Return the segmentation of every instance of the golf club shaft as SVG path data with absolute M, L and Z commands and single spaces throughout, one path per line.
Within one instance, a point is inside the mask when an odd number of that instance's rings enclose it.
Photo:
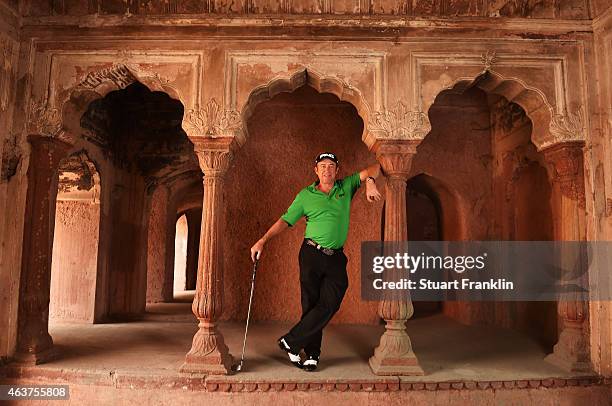
M 251 307 L 254 290 L 255 281 L 255 277 L 257 268 L 258 259 L 256 259 L 253 270 L 252 277 L 251 289 L 250 294 L 248 310 L 246 324 L 242 350 L 241 363 L 241 365 L 244 359 L 246 341 L 250 317 Z

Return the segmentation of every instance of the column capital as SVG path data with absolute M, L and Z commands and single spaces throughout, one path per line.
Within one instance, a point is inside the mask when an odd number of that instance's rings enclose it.
M 569 177 L 574 177 L 582 173 L 582 162 L 584 142 L 569 142 L 567 143 L 561 143 L 542 150 L 547 163 L 553 171 L 551 173 L 554 181 L 562 180 Z
M 46 171 L 50 169 L 53 171 L 58 168 L 61 160 L 67 156 L 72 146 L 64 141 L 52 137 L 39 135 L 30 135 L 26 138 L 32 147 L 32 153 L 31 164 L 35 167 L 39 167 L 46 170 L 41 175 L 46 175 Z
M 366 145 L 371 146 L 378 140 L 413 140 L 422 141 L 431 130 L 431 125 L 427 113 L 417 110 L 411 110 L 408 106 L 411 104 L 402 100 L 397 100 L 391 107 L 373 112 L 367 123 L 367 129 L 364 141 Z
M 233 137 L 222 137 L 216 138 L 204 137 L 200 139 L 196 138 L 192 140 L 194 146 L 194 150 L 198 158 L 201 169 L 205 176 L 213 177 L 222 176 L 226 173 L 230 166 L 237 144 Z
M 193 140 L 199 137 L 228 137 L 235 138 L 237 142 L 241 145 L 245 142 L 244 127 L 240 113 L 236 110 L 229 108 L 225 108 L 218 103 L 215 98 L 211 98 L 205 105 L 201 106 L 199 104 L 187 109 L 184 117 L 182 126 L 189 138 Z
M 383 171 L 386 176 L 407 179 L 411 166 L 413 157 L 416 153 L 416 149 L 422 140 L 377 140 L 372 147 L 372 151 L 376 154 L 377 159 L 381 165 Z
M 39 146 L 48 145 L 52 148 L 57 149 L 55 150 L 67 152 L 73 146 L 61 139 L 49 136 L 37 134 L 31 134 L 27 136 L 28 142 L 34 146 Z
M 542 150 L 544 156 L 551 181 L 559 185 L 564 196 L 578 202 L 581 208 L 585 206 L 585 201 L 583 157 L 584 141 L 561 143 Z

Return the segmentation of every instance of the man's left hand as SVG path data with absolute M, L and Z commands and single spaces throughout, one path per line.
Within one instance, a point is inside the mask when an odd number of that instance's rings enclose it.
M 377 185 L 373 182 L 368 182 L 366 186 L 366 197 L 368 202 L 381 201 L 382 197 L 376 186 Z

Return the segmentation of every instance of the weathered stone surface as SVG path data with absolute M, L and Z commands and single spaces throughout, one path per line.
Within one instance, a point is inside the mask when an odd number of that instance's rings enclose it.
M 103 14 L 154 15 L 191 14 L 213 14 L 246 15 L 261 14 L 265 15 L 304 14 L 376 15 L 398 15 L 419 17 L 454 16 L 560 18 L 587 18 L 589 14 L 586 0 L 573 0 L 564 2 L 519 0 L 506 0 L 485 2 L 478 0 L 421 0 L 408 2 L 395 0 L 332 1 L 298 0 L 289 1 L 271 0 L 264 0 L 229 2 L 221 0 L 206 2 L 196 2 L 192 0 L 143 1 L 96 0 L 85 3 L 77 1 L 47 2 L 31 2 L 26 10 L 27 15 L 35 16 L 50 15 L 65 15 L 78 16 L 98 13 Z
M 185 370 L 226 373 L 231 357 L 214 322 L 243 318 L 246 311 L 248 247 L 278 217 L 311 174 L 311 156 L 328 148 L 339 153 L 346 174 L 374 162 L 377 142 L 415 142 L 414 159 L 386 158 L 385 166 L 403 174 L 378 183 L 388 191 L 384 225 L 382 203 L 369 206 L 356 196 L 348 245 L 350 289 L 335 322 L 377 324 L 382 316 L 400 333 L 407 318 L 436 310 L 467 324 L 494 324 L 524 332 L 555 352 L 549 359 L 566 369 L 612 372 L 611 303 L 499 303 L 399 304 L 388 302 L 382 307 L 359 300 L 359 242 L 422 235 L 441 239 L 576 240 L 612 240 L 609 57 L 612 53 L 610 4 L 604 0 L 398 1 L 256 1 L 226 2 L 98 0 L 94 1 L 0 2 L 0 276 L 7 286 L 0 294 L 0 357 L 13 356 L 17 347 L 28 360 L 39 363 L 52 353 L 46 315 L 99 322 L 111 317 L 138 317 L 145 309 L 147 283 L 165 291 L 159 295 L 168 301 L 171 293 L 174 215 L 204 208 L 201 224 L 189 222 L 190 236 L 199 228 L 202 239 L 188 238 L 188 285 L 198 289 L 193 309 L 201 323 Z M 253 317 L 259 320 L 296 320 L 299 315 L 295 253 L 304 227 L 269 245 L 258 281 Z M 396 391 L 395 384 L 315 382 L 306 386 L 275 382 L 258 387 L 210 383 L 211 391 Z M 36 150 L 26 137 L 36 135 L 75 151 L 85 151 L 99 170 L 99 188 L 90 169 L 70 159 L 58 175 L 59 158 Z M 586 382 L 522 381 L 477 382 L 484 391 L 503 391 L 495 401 L 506 402 L 505 392 L 590 384 Z M 460 383 L 402 385 L 397 387 L 428 393 L 459 389 Z M 234 145 L 230 151 L 200 149 L 198 163 L 192 143 L 202 139 Z M 609 269 L 597 265 L 588 271 L 595 280 Z M 395 347 L 409 349 L 409 337 L 401 333 Z M 77 199 L 90 198 L 100 203 L 92 210 Z M 411 354 L 407 367 L 416 367 L 418 354 Z M 50 287 L 63 286 L 58 297 Z M 154 195 L 167 187 L 167 197 Z M 199 261 L 198 281 L 192 276 Z M 73 284 L 79 268 L 82 278 Z
M 15 237 L 17 230 L 23 227 L 23 206 L 25 198 L 25 188 L 23 184 L 17 186 L 16 181 L 9 185 L 10 180 L 18 178 L 23 179 L 25 175 L 23 164 L 25 139 L 21 135 L 13 131 L 13 120 L 16 100 L 19 45 L 19 24 L 14 9 L 9 8 L 5 10 L 3 5 L 0 9 L 0 57 L 2 61 L 0 65 L 0 214 L 0 269 L 0 277 L 5 283 L 0 293 L 0 307 L 5 310 L 0 315 L 0 325 L 4 326 L 0 335 L 0 357 L 6 358 L 7 354 L 13 354 L 16 346 L 17 310 L 20 273 L 20 260 L 21 240 Z M 18 216 L 11 212 L 12 206 L 21 207 Z M 15 7 L 15 2 L 11 1 L 11 6 Z
M 147 302 L 171 302 L 173 298 L 173 282 L 172 277 L 174 273 L 175 244 L 175 234 L 172 229 L 176 229 L 176 210 L 171 204 L 168 187 L 160 184 L 154 191 L 151 198 L 151 210 L 149 220 L 147 256 Z
M 69 145 L 47 137 L 34 136 L 29 139 L 32 146 L 32 162 L 28 171 L 29 188 L 27 194 L 25 227 L 26 232 L 23 239 L 23 247 L 24 251 L 20 284 L 18 327 L 18 359 L 24 362 L 36 364 L 47 361 L 56 355 L 51 336 L 48 332 L 48 311 L 50 291 L 50 277 L 52 261 L 52 244 L 51 239 L 53 235 L 57 190 L 57 180 L 56 176 L 61 160 L 66 157 L 69 150 Z
M 612 169 L 612 162 L 609 158 L 611 152 L 609 143 L 603 142 L 599 145 L 596 140 L 603 140 L 609 138 L 612 133 L 612 119 L 608 108 L 608 113 L 601 109 L 599 114 L 595 113 L 589 114 L 594 120 L 592 126 L 593 148 L 591 156 L 585 157 L 585 170 L 593 176 L 593 183 L 589 182 L 585 185 L 585 196 L 593 195 L 592 209 L 588 211 L 590 215 L 587 220 L 588 239 L 599 239 L 608 241 L 612 239 L 612 200 L 610 196 L 610 169 Z M 608 2 L 594 1 L 597 11 L 593 25 L 594 29 L 594 60 L 589 64 L 589 68 L 594 70 L 599 85 L 596 90 L 589 98 L 602 109 L 612 104 L 612 85 L 610 71 L 610 64 L 603 62 L 609 59 L 612 51 L 612 8 Z M 598 305 L 590 304 L 589 309 L 589 327 L 592 337 L 600 337 L 594 340 L 602 345 L 591 345 L 591 359 L 596 371 L 612 371 L 612 346 L 603 344 L 612 340 L 612 306 L 609 302 Z M 602 267 L 595 272 L 594 278 L 600 278 L 606 271 Z
M 94 165 L 84 153 L 70 155 L 60 163 L 58 192 L 56 208 L 50 291 L 49 317 L 51 321 L 68 322 L 93 322 L 95 318 L 97 272 L 98 268 L 98 255 L 100 215 L 100 177 Z
M 341 102 L 331 94 L 319 94 L 311 87 L 304 87 L 291 94 L 283 93 L 258 106 L 248 122 L 249 138 L 246 143 L 238 152 L 227 176 L 226 209 L 227 232 L 224 238 L 224 248 L 230 254 L 224 257 L 224 285 L 225 303 L 222 319 L 244 319 L 247 312 L 250 278 L 245 277 L 252 268 L 248 253 L 250 247 L 284 212 L 301 189 L 314 181 L 314 157 L 323 150 L 332 150 L 340 157 L 340 177 L 347 176 L 367 165 L 375 163 L 375 159 L 360 140 L 364 124 L 351 104 Z M 251 316 L 253 320 L 298 320 L 300 315 L 298 252 L 302 242 L 305 224 L 302 220 L 280 237 L 268 243 L 260 263 Z M 349 260 L 348 267 L 349 285 L 343 305 L 333 319 L 332 323 L 377 323 L 376 304 L 360 301 L 360 285 L 359 252 L 361 239 L 380 239 L 380 223 L 382 203 L 367 204 L 361 189 L 352 201 L 351 223 L 345 251 Z M 248 209 L 243 204 L 244 200 L 251 202 Z M 284 111 L 283 116 L 279 117 L 279 111 Z
M 223 212 L 226 175 L 232 161 L 237 142 L 231 137 L 208 138 L 194 139 L 196 151 L 204 177 L 203 218 L 200 237 L 200 251 L 195 295 L 192 308 L 195 316 L 199 321 L 198 330 L 194 336 L 192 346 L 180 371 L 191 373 L 230 374 L 233 359 L 216 324 L 223 307 L 223 247 L 222 243 L 225 232 L 224 210 Z

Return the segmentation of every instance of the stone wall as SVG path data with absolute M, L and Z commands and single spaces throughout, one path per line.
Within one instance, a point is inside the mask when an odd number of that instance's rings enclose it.
M 612 4 L 607 0 L 592 0 L 590 1 L 591 11 L 591 18 L 595 18 L 604 14 L 612 7 Z
M 249 295 L 251 268 L 249 249 L 284 212 L 301 189 L 315 181 L 314 159 L 319 152 L 330 150 L 338 154 L 340 165 L 339 177 L 345 177 L 376 162 L 361 140 L 363 123 L 352 106 L 327 93 L 319 94 L 310 87 L 302 87 L 291 94 L 283 93 L 258 107 L 248 123 L 250 136 L 246 144 L 239 150 L 227 176 L 226 209 L 227 226 L 224 241 L 224 304 L 223 319 L 242 319 L 246 317 Z M 301 221 L 267 244 L 259 268 L 252 312 L 253 320 L 298 320 L 301 315 L 299 281 L 298 253 L 304 236 L 305 220 Z M 349 286 L 342 307 L 332 321 L 340 323 L 377 323 L 376 303 L 361 301 L 359 260 L 361 241 L 380 239 L 382 201 L 371 205 L 365 201 L 364 191 L 360 190 L 353 199 L 349 234 L 345 247 L 348 263 Z
M 13 118 L 15 109 L 17 87 L 19 44 L 18 19 L 14 9 L 16 1 L 11 1 L 8 6 L 0 1 L 0 278 L 2 285 L 0 292 L 0 325 L 0 359 L 13 352 L 16 344 L 17 294 L 19 290 L 19 277 L 18 252 L 22 241 L 15 237 L 18 233 L 19 225 L 23 223 L 23 216 L 15 217 L 9 214 L 12 208 L 23 203 L 24 193 L 16 191 L 24 185 L 18 185 L 23 177 L 23 140 L 19 140 L 13 129 Z
M 486 94 L 478 89 L 461 94 L 454 94 L 449 91 L 439 95 L 429 112 L 432 129 L 417 149 L 410 176 L 425 174 L 438 180 L 460 198 L 458 210 L 465 223 L 461 230 L 454 227 L 443 230 L 443 239 L 460 239 L 477 240 L 487 238 L 491 231 L 487 222 L 480 220 L 494 217 L 490 208 L 492 175 L 491 168 L 491 142 L 489 109 L 487 105 Z
M 59 200 L 56 206 L 56 212 L 51 279 L 51 291 L 49 315 L 51 320 L 66 322 L 93 322 L 94 316 L 98 255 L 100 209 L 99 203 L 83 201 Z
M 591 154 L 593 181 L 594 199 L 593 206 L 592 227 L 595 240 L 612 241 L 612 106 L 612 6 L 608 1 L 601 0 L 593 2 L 598 16 L 594 22 L 594 38 L 592 58 L 587 63 L 587 69 L 594 74 L 589 76 L 590 95 L 589 99 L 593 106 L 599 106 L 591 113 L 592 126 L 593 148 Z M 604 373 L 612 374 L 612 302 L 602 302 L 591 303 L 591 340 L 592 356 L 595 367 Z M 609 263 L 598 268 L 600 273 L 609 273 Z
M 552 188 L 543 157 L 531 142 L 532 126 L 531 121 L 520 107 L 501 98 L 495 101 L 491 109 L 491 120 L 494 160 L 494 175 L 495 212 L 493 237 L 498 240 L 535 241 L 549 241 L 554 239 L 552 204 Z M 557 302 L 506 302 L 492 304 L 489 315 L 480 320 L 484 323 L 491 323 L 524 332 L 537 339 L 550 350 L 558 338 Z
M 206 10 L 198 9 L 203 2 L 157 2 L 91 1 L 33 2 L 20 3 L 27 12 L 22 33 L 33 49 L 24 50 L 14 78 L 13 129 L 15 142 L 3 148 L 2 164 L 10 169 L 0 183 L 1 276 L 12 285 L 1 296 L 9 305 L 0 326 L 7 325 L 7 352 L 13 340 L 22 243 L 31 233 L 23 228 L 29 146 L 27 139 L 31 120 L 38 131 L 57 125 L 53 108 L 68 112 L 125 85 L 125 80 L 136 76 L 181 100 L 193 135 L 202 136 L 221 124 L 206 122 L 211 111 L 226 120 L 240 114 L 251 92 L 262 95 L 306 76 L 318 90 L 333 92 L 355 102 L 358 111 L 386 115 L 401 101 L 411 114 L 425 114 L 436 95 L 460 79 L 469 84 L 488 65 L 503 79 L 519 78 L 491 84 L 491 88 L 515 95 L 539 117 L 537 135 L 546 138 L 551 113 L 555 113 L 553 123 L 571 137 L 587 138 L 587 150 L 594 151 L 586 169 L 588 208 L 594 205 L 590 238 L 611 239 L 610 206 L 605 186 L 610 184 L 609 118 L 604 115 L 608 101 L 609 26 L 600 21 L 593 51 L 590 21 L 584 19 L 584 1 L 559 2 L 510 0 L 498 2 L 412 2 L 417 7 L 398 9 L 400 2 L 331 2 L 317 2 L 319 9 L 306 2 L 284 2 L 282 10 L 269 3 L 251 2 L 237 3 L 235 8 L 208 1 Z M 313 179 L 311 159 L 320 149 L 333 148 L 343 157 L 343 176 L 374 161 L 361 139 L 363 129 L 351 107 L 335 101 L 324 106 L 295 106 L 295 100 L 282 97 L 256 113 L 249 122 L 247 143 L 238 153 L 228 176 L 225 244 L 225 318 L 242 318 L 247 311 L 249 270 L 248 248 L 286 208 L 298 190 Z M 114 223 L 118 228 L 102 231 L 101 245 L 107 248 L 100 286 L 102 303 L 114 304 L 100 313 L 142 311 L 145 289 L 143 250 L 136 259 L 128 247 L 143 246 L 148 201 L 145 180 L 113 172 L 103 199 L 110 202 L 102 212 L 102 225 Z M 296 254 L 304 224 L 269 245 L 261 267 L 254 318 L 294 320 L 299 316 Z M 358 258 L 360 240 L 380 238 L 381 204 L 367 205 L 361 191 L 355 201 L 347 251 L 350 258 Z M 357 260 L 349 262 L 351 288 L 335 321 L 377 323 L 376 305 L 359 301 Z M 609 304 L 597 304 L 598 328 L 591 351 L 609 362 L 610 322 Z M 475 182 L 467 177 L 456 179 L 456 187 L 475 196 L 475 206 L 462 208 L 463 215 L 497 218 Z M 481 173 L 490 184 L 490 173 L 478 166 L 490 159 L 478 153 L 484 145 L 448 145 L 439 150 L 445 157 L 456 149 L 469 154 L 469 166 L 453 168 L 462 173 Z M 223 17 L 198 20 L 195 14 L 174 25 L 159 14 L 198 13 L 247 13 L 251 18 L 240 23 Z M 344 18 L 349 14 L 377 13 L 417 16 L 450 16 L 441 23 L 435 19 Z M 497 236 L 496 231 L 513 223 L 500 221 L 494 233 L 472 218 L 466 236 Z M 26 115 L 28 105 L 44 102 L 48 95 L 54 99 L 42 117 Z M 528 16 L 532 19 L 508 20 L 457 18 L 490 14 Z M 273 9 L 295 15 L 282 17 L 289 27 L 258 15 Z M 62 104 L 78 83 L 88 79 L 97 80 L 68 103 Z M 473 129 L 467 120 L 460 131 L 475 130 L 483 139 L 482 110 Z M 532 236 L 533 228 L 515 222 L 514 235 Z M 68 124 L 76 136 L 82 133 L 79 113 Z M 422 148 L 437 134 L 457 132 L 455 128 L 436 127 Z M 298 18 L 304 12 L 324 13 L 332 19 Z M 12 8 L 0 8 L 10 21 L 18 21 Z M 536 20 L 541 17 L 573 17 L 577 21 Z M 295 118 L 277 116 L 281 108 L 297 112 Z M 287 268 L 291 277 L 280 279 L 272 271 Z M 261 190 L 261 183 L 273 185 L 269 200 Z M 525 177 L 542 181 L 540 168 Z M 581 123 L 580 110 L 585 109 L 589 119 Z M 168 39 L 151 41 L 141 39 L 144 31 L 149 38 Z M 519 216 L 531 207 L 518 205 Z M 477 311 L 461 309 L 458 314 L 467 315 Z M 319 128 L 312 138 L 306 128 Z M 271 151 L 280 161 L 266 158 Z M 593 4 L 600 13 L 602 1 Z M 266 303 L 271 294 L 279 299 Z M 279 42 L 278 33 L 288 40 Z
M 168 244 L 168 235 L 171 234 L 169 227 L 174 226 L 173 221 L 175 217 L 174 213 L 171 213 L 169 208 L 170 202 L 169 190 L 166 186 L 160 185 L 155 190 L 151 198 L 151 211 L 149 219 L 147 258 L 147 302 L 166 302 L 172 300 L 172 285 L 168 279 L 172 274 L 168 272 L 167 265 L 168 263 L 167 256 L 172 254 L 168 250 L 173 248 L 173 245 Z
M 442 240 L 487 240 L 491 233 L 490 225 L 493 214 L 491 203 L 492 197 L 492 181 L 490 117 L 486 94 L 482 91 L 476 88 L 462 94 L 449 91 L 439 95 L 429 112 L 432 129 L 418 148 L 411 172 L 411 176 L 424 174 L 434 179 L 455 197 L 454 201 L 445 200 L 440 187 L 433 191 L 441 197 L 442 218 L 453 216 L 456 211 L 459 220 L 442 224 Z M 466 324 L 478 323 L 478 303 L 466 302 L 446 302 L 443 307 L 444 313 Z M 412 211 L 408 208 L 408 216 L 420 216 Z M 420 306 L 417 302 L 414 309 L 419 310 Z
M 115 186 L 113 193 L 113 203 L 110 221 L 113 228 L 110 244 L 111 253 L 109 271 L 109 315 L 122 317 L 137 315 L 144 312 L 146 300 L 146 286 L 147 238 L 149 207 L 148 200 L 145 194 L 145 186 L 142 178 L 131 173 L 121 173 L 120 180 Z

